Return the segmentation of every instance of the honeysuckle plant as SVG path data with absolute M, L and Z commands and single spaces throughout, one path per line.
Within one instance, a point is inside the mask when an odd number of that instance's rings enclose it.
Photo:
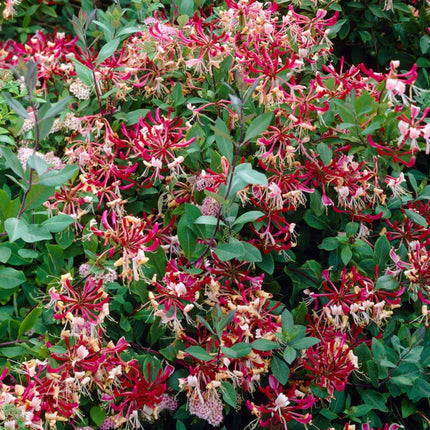
M 394 57 L 384 72 L 376 72 L 364 64 L 350 65 L 332 55 L 332 37 L 340 30 L 338 4 L 300 4 L 231 0 L 210 4 L 185 1 L 163 5 L 119 2 L 103 10 L 87 3 L 61 28 L 49 33 L 39 29 L 25 41 L 1 41 L 0 175 L 0 422 L 4 429 L 31 428 L 175 428 L 236 427 L 285 429 L 428 428 L 430 345 L 428 326 L 430 186 L 427 182 L 430 127 L 424 89 L 417 86 L 418 66 L 407 69 Z M 10 18 L 10 1 L 3 19 Z

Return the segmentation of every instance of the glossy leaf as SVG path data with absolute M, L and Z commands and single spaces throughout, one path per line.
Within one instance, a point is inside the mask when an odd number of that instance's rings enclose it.
M 9 238 L 9 242 L 13 242 L 21 238 L 27 233 L 28 229 L 28 224 L 23 219 L 13 218 L 9 218 L 4 222 L 4 226 Z
M 244 142 L 247 142 L 252 139 L 261 135 L 268 127 L 272 121 L 274 115 L 271 111 L 266 113 L 262 114 L 255 118 L 251 123 L 247 129 L 245 136 Z

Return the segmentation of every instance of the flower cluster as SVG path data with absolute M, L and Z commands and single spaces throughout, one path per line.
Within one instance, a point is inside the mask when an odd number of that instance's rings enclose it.
M 37 354 L 1 373 L 0 418 L 11 428 L 19 425 L 11 411 L 18 411 L 26 427 L 41 429 L 67 423 L 87 429 L 90 424 L 105 429 L 139 428 L 183 404 L 178 420 L 200 419 L 215 427 L 229 424 L 228 410 L 245 410 L 255 417 L 250 427 L 288 428 L 290 421 L 307 426 L 322 409 L 320 426 L 332 425 L 322 417 L 335 413 L 341 427 L 354 429 L 348 420 L 362 421 L 363 430 L 380 424 L 388 396 L 406 396 L 406 405 L 419 402 L 426 394 L 398 387 L 405 373 L 428 379 L 419 361 L 429 339 L 410 335 L 410 327 L 428 326 L 430 297 L 430 192 L 421 169 L 422 156 L 430 152 L 430 110 L 417 95 L 418 65 L 404 71 L 394 59 L 383 74 L 361 65 L 331 64 L 331 32 L 338 29 L 339 5 L 305 2 L 304 7 L 251 0 L 229 0 L 213 5 L 183 2 L 170 14 L 166 5 L 149 17 L 143 10 L 126 19 L 138 2 L 123 10 L 119 2 L 106 10 L 72 18 L 76 36 L 38 31 L 25 42 L 9 41 L 0 44 L 0 64 L 4 70 L 30 70 L 24 77 L 3 79 L 17 97 L 0 99 L 18 146 L 16 157 L 1 115 L 2 154 L 0 170 L 13 179 L 0 193 L 0 278 L 5 274 L 11 285 L 0 291 L 0 301 L 6 303 L 4 315 L 15 315 L 7 336 L 38 345 Z M 384 405 L 355 416 L 350 402 L 360 398 L 363 385 Z M 418 298 L 423 308 L 418 320 L 411 311 Z M 381 331 L 388 325 L 393 336 L 386 340 Z M 45 297 L 49 305 L 42 309 L 36 298 Z M 13 15 L 11 0 L 2 14 Z M 22 302 L 28 306 L 28 314 L 17 311 Z M 23 269 L 32 264 L 27 282 Z
M 113 424 L 109 428 L 117 428 L 124 424 L 138 429 L 140 420 L 152 420 L 156 418 L 159 410 L 174 410 L 178 404 L 167 393 L 166 380 L 173 370 L 171 366 L 158 370 L 155 376 L 151 376 L 151 368 L 149 364 L 145 374 L 136 360 L 124 361 L 120 354 L 129 347 L 124 337 L 116 343 L 105 341 L 101 325 L 108 314 L 108 299 L 101 281 L 94 281 L 91 276 L 72 285 L 70 274 L 62 276 L 60 290 L 51 288 L 50 293 L 55 319 L 62 320 L 61 343 L 55 346 L 48 343 L 49 356 L 46 360 L 33 359 L 23 362 L 20 367 L 20 383 L 12 385 L 3 382 L 1 386 L 0 399 L 0 418 L 9 422 L 13 429 L 19 424 L 9 416 L 7 405 L 12 405 L 21 412 L 26 427 L 34 429 L 43 429 L 45 423 L 55 429 L 58 422 L 75 422 L 83 417 L 80 408 L 83 397 L 92 397 L 96 391 L 100 394 L 100 399 L 112 413 L 105 421 Z M 8 372 L 6 367 L 0 378 L 0 382 L 4 380 Z

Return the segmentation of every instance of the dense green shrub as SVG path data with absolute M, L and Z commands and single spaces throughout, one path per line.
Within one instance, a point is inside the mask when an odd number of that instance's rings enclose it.
M 426 63 L 428 59 L 427 5 L 423 5 L 417 18 L 412 7 L 397 2 L 390 11 L 375 3 L 270 4 L 241 0 L 215 3 L 184 0 L 173 4 L 138 2 L 101 5 L 83 2 L 81 11 L 69 3 L 5 3 L 0 56 L 0 304 L 0 422 L 4 429 L 19 428 L 185 428 L 267 428 L 371 429 L 428 429 L 430 346 L 428 305 L 430 301 L 429 165 L 430 133 Z

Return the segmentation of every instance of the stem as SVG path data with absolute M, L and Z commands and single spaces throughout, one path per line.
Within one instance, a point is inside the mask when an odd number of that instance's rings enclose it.
M 213 65 L 211 63 L 210 68 L 210 69 L 212 77 L 212 81 L 214 89 L 215 95 L 217 94 L 217 84 L 215 78 L 213 69 Z M 217 110 L 217 117 L 221 118 L 221 109 L 215 104 L 215 106 Z
M 231 191 L 235 170 L 236 165 L 240 155 L 240 149 L 243 143 L 244 135 L 243 109 L 243 105 L 242 104 L 239 117 L 240 121 L 240 134 L 238 142 L 235 145 L 236 149 L 233 162 L 231 171 L 229 176 L 229 180 L 224 198 L 226 200 L 227 200 Z M 222 207 L 219 207 L 217 214 L 217 220 L 214 231 L 203 253 L 196 259 L 188 264 L 193 265 L 200 263 L 205 256 L 210 250 L 214 244 L 216 235 L 219 230 L 222 212 Z
M 22 343 L 30 343 L 30 340 L 14 340 L 16 341 L 12 341 L 0 343 L 0 347 L 3 347 L 17 344 Z
M 358 118 L 355 111 L 354 110 L 353 115 L 355 123 L 356 131 L 358 137 L 363 144 L 366 145 L 367 143 L 365 140 L 361 135 L 361 131 L 360 126 L 358 119 Z
M 40 128 L 38 119 L 37 110 L 36 105 L 35 107 L 31 94 L 30 97 L 30 105 L 33 111 L 34 116 L 35 120 L 36 136 L 36 141 L 35 146 L 33 149 L 33 155 L 35 155 L 39 146 L 40 142 Z M 30 167 L 29 176 L 28 187 L 24 193 L 20 209 L 18 213 L 16 218 L 19 219 L 23 214 L 25 212 L 26 200 L 30 191 L 32 187 L 34 169 Z
M 100 113 L 103 116 L 103 112 L 101 100 L 101 95 L 100 90 L 97 79 L 96 78 L 95 69 L 91 56 L 85 32 L 84 34 L 84 38 L 85 50 L 90 67 L 92 73 L 95 89 L 95 91 L 98 102 Z
M 302 271 L 298 269 L 290 267 L 288 270 L 293 271 L 298 273 L 309 280 L 316 285 L 318 285 L 318 283 L 313 279 Z
M 157 355 L 162 356 L 162 355 L 160 352 L 153 349 L 149 347 L 144 347 L 136 343 L 130 343 L 130 347 L 131 346 L 137 349 L 142 350 L 149 352 L 150 352 Z M 1 347 L 1 343 L 0 345 Z
M 412 350 L 413 348 L 411 345 L 408 350 L 401 356 L 393 368 L 390 369 L 386 378 L 378 384 L 378 388 L 379 388 L 389 381 L 391 379 L 391 375 L 395 369 L 397 369 L 400 365 L 401 363 Z
M 386 378 L 380 382 L 376 388 L 380 388 L 390 380 L 391 378 L 392 373 L 399 367 L 401 363 L 412 350 L 414 346 L 410 346 L 408 350 L 402 355 L 400 357 L 395 365 L 395 367 L 391 368 L 388 373 Z M 372 384 L 354 384 L 355 386 L 367 388 L 374 388 L 376 387 Z

